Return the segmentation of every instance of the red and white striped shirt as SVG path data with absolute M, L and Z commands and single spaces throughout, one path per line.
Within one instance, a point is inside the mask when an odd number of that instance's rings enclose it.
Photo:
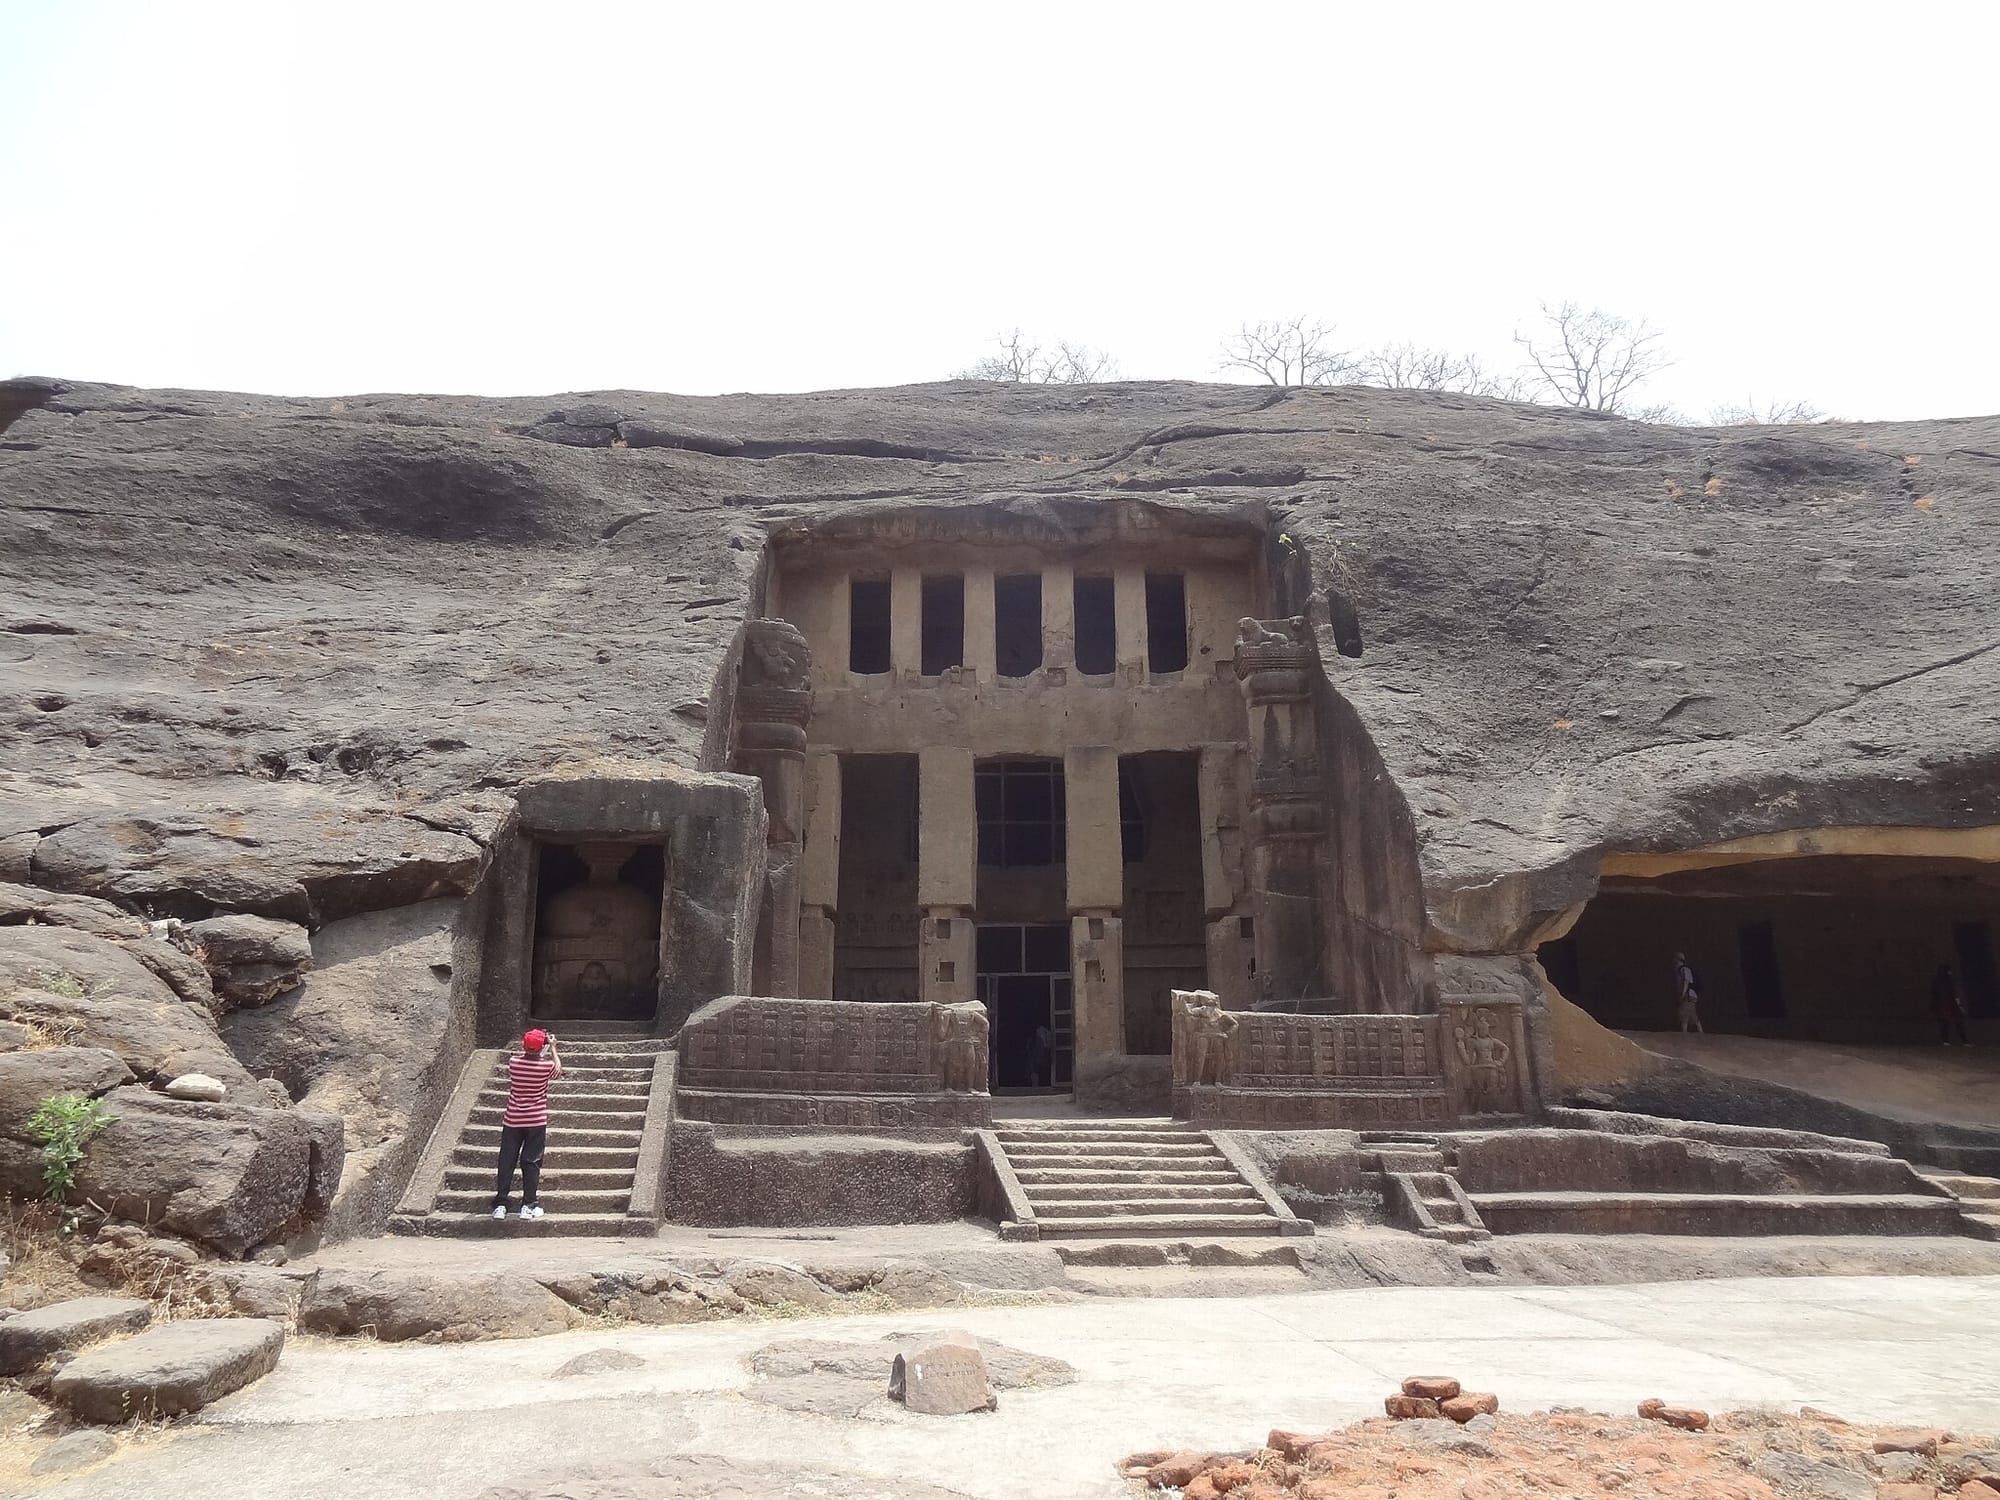
M 508 1057 L 509 1093 L 503 1116 L 504 1126 L 535 1127 L 547 1125 L 550 1081 L 560 1073 L 560 1063 L 546 1056 L 532 1059 L 524 1056 Z

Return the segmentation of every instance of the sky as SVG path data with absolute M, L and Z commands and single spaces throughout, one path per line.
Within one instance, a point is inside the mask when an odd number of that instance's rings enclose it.
M 0 1 L 0 373 L 301 395 L 396 391 L 543 394 L 574 390 L 791 391 L 947 379 L 1016 327 L 1105 349 L 1126 378 L 1222 379 L 1221 341 L 1243 323 L 1301 314 L 1331 324 L 1342 347 L 1414 340 L 1510 367 L 1539 304 L 1569 300 L 1650 322 L 1675 360 L 1644 392 L 1698 417 L 1721 403 L 1797 399 L 1854 420 L 2000 412 L 2000 4 L 1980 3 L 1672 3 L 1132 4 L 595 4 Z

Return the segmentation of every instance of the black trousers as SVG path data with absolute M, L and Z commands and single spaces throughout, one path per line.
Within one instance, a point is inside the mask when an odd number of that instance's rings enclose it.
M 518 1163 L 523 1183 L 523 1208 L 538 1203 L 539 1178 L 546 1147 L 547 1126 L 523 1127 L 502 1125 L 500 1150 L 494 1207 L 505 1206 L 511 1189 L 513 1176 Z

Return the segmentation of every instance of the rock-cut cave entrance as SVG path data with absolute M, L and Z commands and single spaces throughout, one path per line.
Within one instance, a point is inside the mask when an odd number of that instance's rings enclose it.
M 1778 858 L 1698 855 L 1608 857 L 1601 887 L 1568 932 L 1539 950 L 1544 970 L 1562 993 L 1613 1030 L 1659 1033 L 1677 1031 L 1676 953 L 1685 955 L 1697 978 L 1704 1033 L 1868 1047 L 1936 1046 L 1942 1039 L 1934 993 L 1946 971 L 1962 997 L 1972 1041 L 2000 1041 L 2000 954 L 2000 864 L 1983 859 L 1885 854 L 1810 854 Z
M 665 850 L 661 845 L 607 842 L 542 843 L 537 858 L 531 1013 L 535 1019 L 652 1022 L 657 1012 L 662 909 L 666 884 Z

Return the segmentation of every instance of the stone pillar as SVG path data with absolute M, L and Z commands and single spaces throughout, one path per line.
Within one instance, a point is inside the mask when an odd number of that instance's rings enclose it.
M 1257 622 L 1241 621 L 1234 668 L 1246 698 L 1251 775 L 1246 850 L 1254 913 L 1254 947 L 1260 1000 L 1324 999 L 1318 863 L 1324 827 L 1324 796 L 1310 688 L 1320 665 L 1302 621 Z M 1354 1010 L 1356 997 L 1344 996 L 1341 1008 Z
M 1072 976 L 1077 1072 L 1086 1057 L 1124 1053 L 1122 953 L 1123 856 L 1119 813 L 1118 752 L 1113 746 L 1071 748 L 1065 755 L 1067 903 L 1072 917 Z
M 1144 683 L 1148 653 L 1144 569 L 1134 565 L 1118 565 L 1113 571 L 1117 662 L 1120 674 L 1127 682 Z
M 1075 663 L 1074 568 L 1068 564 L 1054 564 L 1044 568 L 1042 575 L 1042 627 L 1044 647 L 1043 670 L 1059 669 L 1066 673 Z
M 735 762 L 737 769 L 760 779 L 768 822 L 765 902 L 759 924 L 753 985 L 764 993 L 785 997 L 798 995 L 800 964 L 799 866 L 805 835 L 805 728 L 811 711 L 810 656 L 803 635 L 787 621 L 756 618 L 745 623 L 735 708 Z
M 1226 1009 L 1247 1010 L 1258 997 L 1254 979 L 1254 921 L 1248 912 L 1243 887 L 1241 788 L 1242 752 L 1234 745 L 1203 746 L 1197 768 L 1208 989 L 1220 996 Z
M 973 912 L 976 896 L 977 819 L 974 795 L 974 759 L 971 751 L 954 747 L 930 747 L 919 750 L 918 878 L 920 999 L 942 1003 L 958 1003 L 976 998 Z
M 997 656 L 993 567 L 967 567 L 964 576 L 965 622 L 964 649 L 964 664 L 973 681 L 989 685 L 995 678 Z
M 804 998 L 831 999 L 839 896 L 840 834 L 842 810 L 841 768 L 838 754 L 822 751 L 809 753 L 806 768 L 806 825 L 800 877 L 799 993 Z
M 890 668 L 894 682 L 915 681 L 920 677 L 922 664 L 922 619 L 921 614 L 922 572 L 912 568 L 895 568 L 890 573 Z

